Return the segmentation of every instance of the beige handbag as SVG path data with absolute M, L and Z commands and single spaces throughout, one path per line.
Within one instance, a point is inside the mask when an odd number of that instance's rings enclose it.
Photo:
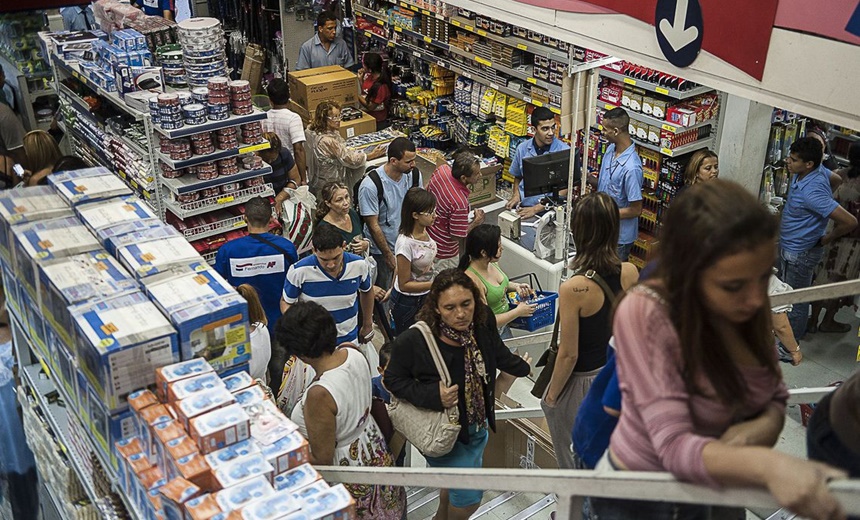
M 391 421 L 395 430 L 399 432 L 425 456 L 438 457 L 448 454 L 453 448 L 461 429 L 459 422 L 459 411 L 457 405 L 442 411 L 435 411 L 418 407 L 404 400 L 399 399 L 393 395 L 388 410 Z M 451 378 L 429 326 L 424 321 L 418 321 L 412 327 L 421 331 L 443 383 L 447 386 L 452 386 Z

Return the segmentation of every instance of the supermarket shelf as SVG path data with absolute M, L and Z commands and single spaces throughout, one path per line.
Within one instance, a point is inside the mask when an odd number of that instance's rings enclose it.
M 181 204 L 176 201 L 166 199 L 163 201 L 165 207 L 178 217 L 183 220 L 189 217 L 204 214 L 217 209 L 221 209 L 245 203 L 252 198 L 257 196 L 266 197 L 274 196 L 274 192 L 270 183 L 242 189 L 234 195 L 228 195 L 199 200 L 194 202 Z
M 81 115 L 95 122 L 96 120 L 95 116 L 91 113 L 89 105 L 81 98 L 73 93 L 69 88 L 60 83 L 59 88 L 60 98 L 64 100 L 72 106 Z
M 272 172 L 272 168 L 269 165 L 262 168 L 254 170 L 243 170 L 236 174 L 232 175 L 219 176 L 210 180 L 198 180 L 196 176 L 187 174 L 178 178 L 166 178 L 162 177 L 161 181 L 163 185 L 176 195 L 180 195 L 204 189 L 249 179 L 266 175 Z
M 388 45 L 395 45 L 389 39 L 374 32 L 366 30 L 360 32 L 369 38 L 374 38 Z
M 231 231 L 248 227 L 242 215 L 233 217 L 196 227 L 187 229 L 182 232 L 186 239 L 190 241 L 203 239 L 207 238 Z
M 831 138 L 835 138 L 847 140 L 860 142 L 860 134 L 847 134 L 840 132 L 831 130 L 827 133 Z
M 219 150 L 214 153 L 205 155 L 196 155 L 184 160 L 173 160 L 168 156 L 163 154 L 159 151 L 154 152 L 157 158 L 174 169 L 179 169 L 223 159 L 229 158 L 270 148 L 270 144 L 267 140 L 262 143 L 249 145 L 238 148 L 229 150 Z
M 670 157 L 675 157 L 697 150 L 705 148 L 712 148 L 714 144 L 714 137 L 709 137 L 707 138 L 698 140 L 688 144 L 672 149 L 666 148 L 646 142 L 634 139 L 633 141 L 637 146 L 656 151 Z
M 545 106 L 550 109 L 553 113 L 560 114 L 561 112 L 560 108 L 556 106 L 548 104 L 544 104 L 519 91 L 498 84 L 464 69 L 463 67 L 448 60 L 442 59 L 434 55 L 427 52 L 408 45 L 401 44 L 402 47 L 412 52 L 413 56 L 438 65 L 464 77 L 478 82 L 507 95 L 537 106 Z
M 511 36 L 502 36 L 473 26 L 474 21 L 457 16 L 452 16 L 449 21 L 453 25 L 457 27 L 514 48 L 551 59 L 567 63 L 570 58 L 568 53 L 559 49 L 517 37 Z
M 616 80 L 632 86 L 640 87 L 646 90 L 662 94 L 677 99 L 687 99 L 702 94 L 714 91 L 715 89 L 704 86 L 700 86 L 687 90 L 681 91 L 670 88 L 666 88 L 657 84 L 642 80 L 636 80 L 616 72 L 602 69 L 598 72 L 603 76 Z
M 155 131 L 169 138 L 176 138 L 189 136 L 193 134 L 204 132 L 208 132 L 266 119 L 267 115 L 266 113 L 254 108 L 254 113 L 246 115 L 231 115 L 228 119 L 220 121 L 209 121 L 200 125 L 185 125 L 181 128 L 174 130 L 167 130 L 160 127 L 160 125 L 152 124 Z
M 211 265 L 214 265 L 216 260 L 217 252 L 217 251 L 213 252 L 208 252 L 201 255 L 206 262 Z
M 606 56 L 606 57 L 586 62 L 576 62 L 570 67 L 569 72 L 572 76 L 578 73 L 605 66 L 622 60 L 612 56 Z
M 380 26 L 385 26 L 388 22 L 388 18 L 387 14 L 378 12 L 362 6 L 358 5 L 353 5 L 353 11 L 362 15 L 367 18 L 375 20 Z
M 155 197 L 155 181 L 150 182 L 148 183 L 144 182 L 132 175 L 127 174 L 124 170 L 118 168 L 113 172 L 121 179 L 138 195 L 151 205 L 152 201 Z
M 43 89 L 32 91 L 31 90 L 30 95 L 31 99 L 36 99 L 36 98 L 44 96 L 57 95 L 57 91 L 52 88 L 46 88 L 48 89 Z
M 120 97 L 116 92 L 109 92 L 93 82 L 81 73 L 77 63 L 71 63 L 67 62 L 62 58 L 54 53 L 51 58 L 52 63 L 57 67 L 64 70 L 73 77 L 125 112 L 131 115 L 137 120 L 142 120 L 145 114 L 128 106 Z
M 689 126 L 685 126 L 673 124 L 665 120 L 662 120 L 652 117 L 640 112 L 635 112 L 631 110 L 627 110 L 629 117 L 634 120 L 648 124 L 653 126 L 657 126 L 671 133 L 676 134 L 700 128 L 707 125 L 716 125 L 716 120 L 712 119 Z M 598 107 L 609 110 L 619 107 L 616 105 L 597 100 Z

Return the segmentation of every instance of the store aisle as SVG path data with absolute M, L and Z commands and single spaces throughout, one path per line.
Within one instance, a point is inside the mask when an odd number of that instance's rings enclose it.
M 285 13 L 284 26 L 285 33 L 284 36 L 285 42 L 286 58 L 288 59 L 289 69 L 292 70 L 297 62 L 300 46 L 306 41 L 314 35 L 313 20 L 309 18 L 302 21 L 296 21 L 294 13 Z

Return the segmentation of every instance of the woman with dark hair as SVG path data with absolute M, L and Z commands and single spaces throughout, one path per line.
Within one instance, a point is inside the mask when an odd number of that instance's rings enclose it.
M 325 184 L 320 191 L 320 200 L 316 209 L 315 226 L 324 223 L 334 227 L 342 234 L 348 252 L 364 256 L 369 249 L 369 240 L 362 237 L 362 224 L 359 216 L 353 207 L 349 188 L 341 182 L 333 181 Z
M 488 427 L 495 430 L 494 409 L 494 386 L 497 368 L 518 378 L 528 375 L 530 358 L 527 354 L 521 358 L 507 349 L 498 334 L 494 315 L 481 300 L 480 292 L 471 279 L 458 269 L 446 269 L 436 277 L 417 318 L 425 322 L 432 332 L 451 377 L 453 385 L 445 388 L 436 369 L 428 346 L 421 332 L 413 327 L 398 336 L 393 342 L 391 357 L 383 376 L 385 386 L 393 396 L 419 407 L 439 411 L 456 405 L 459 410 L 460 435 L 451 452 L 441 457 L 425 457 L 429 467 L 481 467 L 483 454 L 488 438 Z M 435 519 L 466 520 L 480 505 L 484 493 L 479 490 L 441 490 L 439 505 Z
M 336 348 L 337 331 L 333 316 L 324 308 L 315 302 L 299 301 L 290 306 L 277 323 L 275 332 L 278 344 L 285 346 L 289 355 L 293 355 L 314 369 L 315 377 L 290 415 L 310 444 L 310 463 L 320 465 L 392 467 L 394 462 L 376 422 L 370 414 L 372 387 L 367 361 L 357 349 L 349 347 Z M 400 520 L 405 510 L 405 491 L 400 486 L 345 484 L 356 501 L 358 518 L 373 520 Z
M 264 182 L 272 184 L 276 196 L 274 206 L 276 212 L 280 214 L 282 203 L 289 197 L 286 188 L 297 189 L 302 181 L 295 161 L 289 149 L 283 146 L 280 138 L 275 132 L 266 132 L 263 136 L 269 143 L 269 148 L 259 151 L 258 155 L 272 168 L 272 172 L 264 176 Z
M 860 225 L 854 231 L 830 243 L 826 247 L 815 278 L 815 285 L 857 279 L 860 274 Z M 834 193 L 834 198 L 850 213 L 860 219 L 860 143 L 855 142 L 850 146 L 848 154 L 849 166 L 835 172 L 843 181 Z M 812 306 L 812 312 L 807 329 L 812 334 L 818 331 L 828 333 L 848 333 L 852 328 L 850 324 L 838 322 L 834 319 L 841 306 L 839 300 L 828 300 L 824 302 L 815 302 Z M 824 317 L 820 318 L 822 307 L 825 311 Z
M 510 282 L 508 277 L 498 265 L 503 250 L 500 229 L 497 225 L 481 224 L 472 229 L 467 235 L 464 250 L 458 268 L 466 273 L 478 287 L 482 302 L 488 305 L 494 314 L 502 339 L 513 338 L 509 325 L 515 318 L 532 316 L 537 305 L 525 302 L 534 292 L 528 284 Z M 510 309 L 506 295 L 508 291 L 518 293 L 523 300 L 514 309 Z
M 361 83 L 361 95 L 358 99 L 364 109 L 377 120 L 377 131 L 388 126 L 388 112 L 392 89 L 387 67 L 379 53 L 367 52 L 363 58 L 363 68 L 357 72 Z
M 619 231 L 619 213 L 615 201 L 605 193 L 596 192 L 585 196 L 576 204 L 571 220 L 571 233 L 576 246 L 576 255 L 570 267 L 574 274 L 560 286 L 558 303 L 560 326 L 558 351 L 552 375 L 541 402 L 547 421 L 559 469 L 573 469 L 578 467 L 571 449 L 571 433 L 578 410 L 592 383 L 607 360 L 607 346 L 612 333 L 611 317 L 613 302 L 604 291 L 603 284 L 616 296 L 631 287 L 638 281 L 638 271 L 633 264 L 621 261 L 616 251 Z
M 774 351 L 767 292 L 775 251 L 778 222 L 756 199 L 739 184 L 717 180 L 690 187 L 665 214 L 659 252 L 659 263 L 654 277 L 630 290 L 618 306 L 613 322 L 617 369 L 622 396 L 621 414 L 608 449 L 597 465 L 596 471 L 669 471 L 680 480 L 714 487 L 727 486 L 767 487 L 779 503 L 799 515 L 815 519 L 842 519 L 845 513 L 826 487 L 827 480 L 845 475 L 823 464 L 798 459 L 772 449 L 782 429 L 788 395 Z M 709 519 L 710 507 L 693 504 L 591 498 L 592 509 L 599 518 Z
M 433 265 L 437 250 L 437 245 L 427 232 L 427 228 L 435 221 L 436 196 L 421 188 L 411 188 L 406 193 L 401 210 L 401 221 L 398 236 L 395 243 L 396 271 L 390 301 L 391 314 L 395 325 L 395 334 L 401 334 L 415 322 L 415 318 L 431 286 L 433 277 Z

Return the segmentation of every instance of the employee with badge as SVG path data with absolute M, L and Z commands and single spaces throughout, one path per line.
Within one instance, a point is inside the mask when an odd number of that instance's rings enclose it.
M 527 158 L 570 149 L 569 145 L 556 138 L 557 125 L 553 113 L 545 107 L 536 107 L 531 116 L 531 121 L 535 131 L 534 138 L 523 142 L 518 146 L 511 163 L 510 172 L 517 180 L 517 185 L 514 190 L 511 198 L 506 205 L 506 209 L 516 209 L 521 218 L 530 218 L 547 209 L 541 202 L 543 198 L 551 196 L 551 193 L 526 197 L 524 191 L 522 161 Z M 558 195 L 565 196 L 567 190 L 561 190 Z
M 131 5 L 142 9 L 145 14 L 151 16 L 160 16 L 168 20 L 174 20 L 173 12 L 174 10 L 172 0 L 131 0 Z

